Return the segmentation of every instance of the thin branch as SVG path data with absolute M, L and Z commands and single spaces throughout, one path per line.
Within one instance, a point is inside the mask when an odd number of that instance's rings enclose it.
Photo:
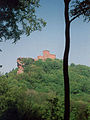
M 75 20 L 75 19 L 81 15 L 81 14 L 76 15 L 78 16 L 73 17 L 70 21 L 70 23 Z
M 1 52 L 2 52 L 1 48 L 0 51 Z
M 73 16 L 75 17 L 71 18 L 70 23 L 75 20 L 75 19 L 81 15 L 84 15 L 84 17 L 87 13 L 88 10 L 90 13 L 89 9 L 90 10 L 89 2 L 87 5 L 85 1 L 84 1 L 79 4 L 78 5 L 77 3 L 78 7 L 77 6 L 75 7 L 77 8 L 70 10 L 75 12 L 74 13 L 72 12 L 72 16 Z
M 0 69 L 2 66 L 3 65 L 0 65 Z

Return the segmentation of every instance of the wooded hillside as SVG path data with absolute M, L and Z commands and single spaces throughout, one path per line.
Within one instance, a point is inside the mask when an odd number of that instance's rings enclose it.
M 17 68 L 6 74 L 1 76 L 0 79 L 0 120 L 12 120 L 13 117 L 13 120 L 63 120 L 64 108 L 64 85 L 62 64 L 62 60 L 56 59 L 54 60 L 48 59 L 44 61 L 40 60 L 36 61 L 34 61 L 30 58 L 31 59 L 23 59 L 23 63 L 24 73 L 17 75 Z M 73 120 L 89 120 L 90 118 L 90 105 L 89 107 L 90 101 L 90 83 L 90 67 L 82 65 L 75 65 L 73 62 L 69 67 L 70 84 L 71 102 L 71 112 L 70 119 Z

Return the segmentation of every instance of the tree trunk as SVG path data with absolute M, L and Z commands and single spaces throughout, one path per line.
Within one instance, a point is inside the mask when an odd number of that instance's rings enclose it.
M 70 116 L 70 97 L 69 82 L 68 67 L 68 58 L 70 46 L 70 29 L 69 14 L 69 0 L 64 0 L 65 4 L 65 48 L 63 60 L 63 67 L 64 81 L 64 86 L 65 98 L 64 99 L 65 105 L 64 120 L 69 120 Z

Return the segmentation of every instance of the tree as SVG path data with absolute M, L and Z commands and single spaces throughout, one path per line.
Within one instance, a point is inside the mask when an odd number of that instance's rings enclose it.
M 3 65 L 0 65 L 0 69 L 2 66 Z M 1 48 L 0 51 L 1 52 L 2 52 Z
M 90 19 L 90 0 L 83 0 L 81 3 L 79 0 L 75 0 L 77 1 L 72 2 L 71 10 L 70 11 L 71 17 L 74 17 L 69 21 L 71 22 L 75 19 L 81 16 L 82 15 L 84 19 L 84 21 L 88 21 L 89 23 Z
M 43 19 L 37 18 L 36 13 L 35 15 L 36 11 L 36 7 L 37 8 L 40 6 L 39 3 L 40 0 L 0 0 L 0 42 L 5 40 L 12 39 L 13 39 L 14 44 L 17 40 L 19 40 L 21 35 L 23 34 L 30 35 L 30 33 L 37 30 L 41 30 L 42 26 L 45 26 L 46 24 Z
M 5 39 L 5 41 L 9 39 L 13 39 L 13 43 L 17 43 L 15 42 L 21 38 L 19 37 L 23 34 L 26 34 L 28 37 L 33 31 L 40 30 L 46 25 L 46 23 L 43 19 L 37 18 L 36 13 L 35 15 L 36 11 L 36 7 L 37 8 L 40 6 L 39 3 L 40 0 L 0 0 L 0 42 L 4 41 Z M 0 48 L 0 52 L 2 51 Z M 0 67 L 2 67 L 1 64 Z
M 65 8 L 65 39 L 66 43 L 65 44 L 65 48 L 63 60 L 63 69 L 64 79 L 64 83 L 65 99 L 65 109 L 64 116 L 64 120 L 69 120 L 70 116 L 70 97 L 69 82 L 68 67 L 68 59 L 70 47 L 70 25 L 73 20 L 74 22 L 74 20 L 82 15 L 84 18 L 84 20 L 86 20 L 90 21 L 90 0 L 85 0 L 79 1 L 81 0 L 77 0 L 73 2 L 72 1 L 72 6 L 70 11 L 71 13 L 71 20 L 70 17 L 69 8 L 70 2 L 73 0 L 64 0 Z

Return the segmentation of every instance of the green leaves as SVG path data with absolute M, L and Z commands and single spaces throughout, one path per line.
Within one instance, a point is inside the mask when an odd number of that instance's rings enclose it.
M 38 8 L 40 6 L 39 3 L 40 0 L 4 0 L 0 0 L 0 39 L 1 39 L 0 41 L 6 39 L 4 40 L 13 39 L 14 44 L 17 40 L 19 40 L 21 35 L 23 34 L 30 35 L 33 31 L 40 30 L 43 28 L 41 27 L 45 27 L 46 23 L 43 19 L 37 18 L 36 12 L 36 8 Z
M 70 12 L 71 18 L 71 22 L 78 17 L 83 16 L 84 20 L 84 21 L 88 21 L 89 23 L 90 19 L 90 0 L 85 0 L 79 1 L 81 0 L 75 0 L 77 1 L 73 1 L 71 4 L 71 8 Z
M 0 76 L 0 120 L 4 120 L 2 119 L 9 120 L 7 119 L 12 120 L 12 115 L 15 119 L 13 120 L 29 120 L 27 119 L 34 120 L 32 119 L 41 120 L 63 120 L 64 110 L 64 91 L 63 78 L 62 65 L 62 61 L 57 59 L 54 60 L 48 59 L 45 61 L 40 60 L 38 61 L 33 61 L 33 59 L 28 59 L 26 58 L 22 59 L 22 63 L 24 63 L 24 69 L 25 69 L 23 74 L 17 75 L 17 69 L 13 70 L 9 73 L 7 73 L 4 75 Z M 89 108 L 90 110 L 89 104 L 88 106 L 90 100 L 89 99 L 90 95 L 89 94 L 89 90 L 90 84 L 89 86 L 90 78 L 90 67 L 85 66 L 83 65 L 79 65 L 71 64 L 69 67 L 70 80 L 71 88 L 71 120 L 81 120 L 79 119 L 85 120 L 89 119 L 89 113 L 90 115 Z M 47 69 L 43 68 L 47 65 Z M 6 117 L 8 116 L 9 118 Z

